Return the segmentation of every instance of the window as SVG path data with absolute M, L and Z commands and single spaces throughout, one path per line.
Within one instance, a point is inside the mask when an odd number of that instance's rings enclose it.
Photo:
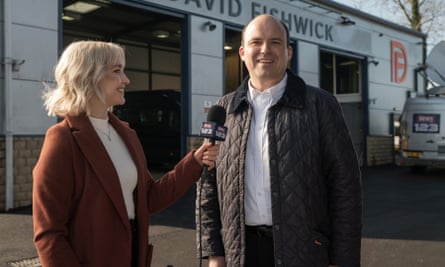
M 225 32 L 225 43 L 224 47 L 225 63 L 225 94 L 233 91 L 239 86 L 242 81 L 248 74 L 243 63 L 240 58 L 238 53 L 241 41 L 241 32 L 236 30 L 226 29 Z
M 320 55 L 320 84 L 322 88 L 338 96 L 345 95 L 343 96 L 352 95 L 359 95 L 361 91 L 360 89 L 361 79 L 361 60 L 353 57 L 322 51 Z

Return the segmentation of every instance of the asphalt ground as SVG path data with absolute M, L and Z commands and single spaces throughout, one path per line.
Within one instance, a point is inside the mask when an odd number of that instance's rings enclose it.
M 362 175 L 364 202 L 364 227 L 362 243 L 362 257 L 361 264 L 365 267 L 385 267 L 406 266 L 410 267 L 425 266 L 432 267 L 445 266 L 445 170 L 434 169 L 428 170 L 424 173 L 411 173 L 408 168 L 392 166 L 367 167 L 362 170 Z M 161 213 L 151 216 L 150 239 L 154 246 L 153 267 L 165 267 L 169 265 L 176 267 L 186 267 L 207 266 L 206 260 L 200 263 L 197 259 L 197 255 L 195 243 L 196 234 L 194 228 L 194 210 L 195 192 L 192 188 L 187 194 L 171 207 Z M 30 207 L 24 207 L 0 214 L 0 267 L 15 266 L 39 266 L 32 240 L 32 217 Z

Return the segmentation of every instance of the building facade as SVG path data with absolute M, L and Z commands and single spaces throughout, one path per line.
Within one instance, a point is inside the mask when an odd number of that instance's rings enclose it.
M 342 106 L 361 165 L 392 164 L 393 138 L 393 115 L 401 112 L 407 93 L 424 90 L 424 82 L 416 70 L 423 61 L 422 49 L 426 36 L 420 33 L 334 2 L 326 0 L 313 1 L 305 0 L 72 0 L 41 0 L 37 1 L 17 0 L 0 1 L 1 30 L 0 117 L 0 211 L 31 204 L 32 168 L 37 160 L 46 129 L 57 122 L 57 118 L 46 116 L 41 97 L 44 82 L 52 83 L 54 66 L 60 53 L 70 42 L 78 40 L 100 40 L 117 42 L 125 46 L 127 54 L 127 74 L 132 81 L 127 90 L 135 91 L 172 89 L 181 92 L 181 150 L 183 154 L 199 140 L 199 130 L 209 108 L 219 97 L 235 89 L 247 74 L 238 56 L 241 33 L 244 24 L 257 15 L 267 13 L 279 17 L 289 28 L 294 57 L 288 66 L 309 84 L 320 87 L 334 94 Z

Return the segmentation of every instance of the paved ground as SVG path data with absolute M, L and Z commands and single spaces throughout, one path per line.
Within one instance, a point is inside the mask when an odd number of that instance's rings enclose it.
M 362 267 L 426 266 L 430 267 L 445 266 L 445 203 L 444 199 L 445 189 L 445 170 L 431 170 L 423 174 L 412 174 L 408 169 L 391 166 L 364 168 L 363 174 L 364 208 L 364 237 L 362 243 Z M 192 190 L 177 203 L 165 211 L 152 217 L 152 225 L 150 229 L 151 240 L 155 247 L 153 262 L 153 267 L 165 267 L 169 265 L 176 267 L 195 267 L 200 265 L 196 257 L 194 221 L 194 191 Z M 32 259 L 26 263 L 23 259 L 34 258 L 36 253 L 32 243 L 32 216 L 27 207 L 8 213 L 0 213 L 0 267 L 15 266 L 34 266 Z M 202 262 L 202 266 L 207 266 L 207 262 Z M 15 260 L 17 264 L 11 264 Z

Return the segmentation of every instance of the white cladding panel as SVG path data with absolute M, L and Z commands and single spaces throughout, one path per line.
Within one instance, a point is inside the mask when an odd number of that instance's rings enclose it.
M 51 0 L 32 1 L 22 0 L 13 0 L 11 10 L 11 33 L 3 38 L 10 38 L 12 44 L 10 57 L 18 62 L 24 61 L 22 65 L 12 72 L 12 78 L 10 82 L 11 102 L 10 102 L 12 113 L 9 119 L 11 127 L 10 131 L 15 135 L 44 134 L 49 126 L 53 124 L 57 120 L 47 116 L 43 106 L 42 96 L 43 82 L 54 80 L 53 76 L 54 66 L 57 60 L 58 44 L 58 4 Z
M 13 115 L 11 119 L 11 125 L 13 133 L 19 135 L 24 135 L 43 134 L 49 126 L 53 125 L 56 121 L 56 117 L 48 117 L 43 107 L 43 103 L 41 99 L 43 85 L 40 81 L 13 80 L 12 85 L 12 107 Z
M 217 99 L 221 97 L 223 91 L 222 87 L 221 72 L 218 76 L 212 75 L 216 79 L 209 78 L 203 72 L 214 67 L 208 67 L 214 64 L 221 64 L 220 60 L 211 60 L 202 58 L 198 59 L 196 57 L 191 61 L 198 62 L 202 62 L 207 61 L 209 64 L 206 70 L 206 65 L 199 64 L 199 70 L 193 68 L 193 72 L 191 80 L 192 84 L 191 90 L 190 109 L 189 115 L 190 121 L 190 134 L 195 135 L 199 134 L 201 123 L 207 119 L 207 109 L 211 107 L 215 103 Z M 201 76 L 198 76 L 197 72 L 201 72 Z
M 54 67 L 57 60 L 57 55 L 58 47 L 57 43 L 58 37 L 58 32 L 51 30 L 47 30 L 30 26 L 13 24 L 12 27 L 12 58 L 25 61 L 20 67 L 19 71 L 13 73 L 14 79 L 21 79 L 41 81 L 46 81 L 53 80 Z
M 5 39 L 4 41 L 5 35 L 4 31 L 5 27 L 3 20 L 4 18 L 4 14 L 0 14 L 0 33 L 0 53 L 1 57 L 4 57 L 4 53 L 5 47 L 4 48 Z M 0 77 L 3 77 L 4 73 L 4 72 L 2 69 L 0 72 Z
M 190 49 L 192 54 L 199 54 L 206 55 L 214 57 L 222 58 L 224 53 L 223 46 L 224 43 L 223 38 L 223 25 L 221 22 L 209 20 L 209 19 L 201 17 L 191 16 L 190 20 L 191 40 Z M 213 31 L 205 24 L 210 22 L 214 26 Z
M 59 16 L 58 11 L 58 1 L 50 0 L 32 0 L 34 1 L 26 0 L 15 0 L 11 1 L 12 6 L 12 17 L 13 23 L 21 24 L 26 25 L 31 25 L 34 27 L 49 29 L 53 30 L 57 30 L 58 26 L 57 20 Z
M 389 124 L 390 126 L 390 114 L 394 112 L 397 113 L 401 113 L 406 97 L 408 90 L 402 87 L 397 88 L 393 87 L 389 87 L 383 84 L 370 84 L 369 93 L 369 118 L 370 126 L 369 135 L 388 135 L 390 132 Z
M 387 86 L 380 84 L 370 84 L 369 100 L 370 104 L 370 109 L 387 110 L 388 112 L 401 111 L 403 108 L 404 102 L 407 92 L 406 88 L 388 88 Z
M 223 46 L 224 42 L 223 37 L 223 27 L 222 23 L 209 20 L 210 19 L 195 16 L 191 16 L 190 21 L 191 28 L 190 29 L 191 40 L 190 47 L 190 65 L 191 71 L 190 84 L 191 94 L 189 116 L 190 120 L 189 129 L 190 134 L 195 135 L 199 134 L 201 123 L 207 119 L 206 109 L 213 105 L 218 98 L 222 96 L 223 92 L 223 61 Z M 206 23 L 210 22 L 216 27 L 211 31 Z
M 371 136 L 375 135 L 378 136 L 386 136 L 390 135 L 389 131 L 390 117 L 390 113 L 386 110 L 369 109 L 369 126 L 370 130 L 368 135 Z
M 368 55 L 372 49 L 371 37 L 370 33 L 359 28 L 354 28 L 354 29 L 350 26 L 338 26 L 333 27 L 332 34 L 334 37 L 334 42 L 329 46 L 342 50 L 346 50 L 353 51 L 356 53 Z
M 297 52 L 292 57 L 297 57 L 298 67 L 298 75 L 308 84 L 314 86 L 319 86 L 319 64 L 320 66 L 319 57 L 319 49 L 318 45 L 311 43 L 300 41 L 297 46 Z
M 203 55 L 193 54 L 192 59 L 191 65 L 192 73 L 191 81 L 192 85 L 191 90 L 193 94 L 197 94 L 212 95 L 221 96 L 223 92 L 223 80 L 222 59 Z M 215 69 L 219 71 L 217 73 Z

